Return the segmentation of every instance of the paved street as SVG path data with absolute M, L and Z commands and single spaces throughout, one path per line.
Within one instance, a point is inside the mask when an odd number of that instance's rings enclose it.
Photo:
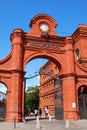
M 40 119 L 39 121 L 34 119 L 33 120 L 31 119 L 27 120 L 26 122 L 22 123 L 16 123 L 14 126 L 14 123 L 12 123 L 0 122 L 0 130 L 15 130 L 13 129 L 18 130 L 39 130 L 37 129 L 46 130 L 68 130 L 66 129 L 71 130 L 87 130 L 87 120 L 71 121 L 73 122 L 65 121 L 61 121 L 53 119 L 49 120 L 50 119 Z

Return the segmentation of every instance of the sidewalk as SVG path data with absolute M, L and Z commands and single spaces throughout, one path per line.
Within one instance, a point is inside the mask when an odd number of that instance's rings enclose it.
M 40 129 L 39 127 L 37 128 L 37 120 L 30 120 L 29 122 L 29 120 L 24 123 L 18 123 L 14 125 L 14 123 L 12 123 L 0 122 L 0 130 L 39 130 L 37 129 L 45 130 L 68 130 L 66 129 L 71 130 L 87 130 L 87 120 L 81 120 L 77 121 L 73 122 L 75 121 L 71 122 L 61 121 L 53 119 L 50 121 L 48 120 L 50 119 L 43 119 L 39 120 L 40 122 L 39 121 L 40 125 L 39 123 Z

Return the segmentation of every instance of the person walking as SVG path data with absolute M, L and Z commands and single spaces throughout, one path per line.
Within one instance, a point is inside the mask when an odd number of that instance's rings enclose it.
M 49 110 L 47 106 L 44 110 L 45 114 L 45 118 L 49 118 L 48 117 Z
M 36 108 L 34 111 L 35 116 L 35 120 L 37 118 L 38 114 L 38 110 Z

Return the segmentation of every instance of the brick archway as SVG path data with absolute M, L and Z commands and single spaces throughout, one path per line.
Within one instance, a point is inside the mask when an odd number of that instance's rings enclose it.
M 76 100 L 77 104 L 77 109 L 78 115 L 78 119 L 80 119 L 79 112 L 79 98 L 78 100 L 79 93 L 78 92 L 80 88 L 83 87 L 83 88 L 86 87 L 87 89 L 87 81 L 85 80 L 83 80 L 79 82 L 76 84 L 76 90 L 77 100 L 76 98 L 77 102 Z M 82 90 L 83 89 L 80 90 L 81 92 Z
M 87 119 L 87 82 L 85 81 L 83 81 L 79 83 L 80 86 L 78 88 L 78 100 L 77 98 L 78 102 L 78 104 L 77 102 L 78 106 L 78 114 L 80 119 Z
M 27 63 L 31 60 L 37 58 L 47 58 L 51 60 L 57 64 L 60 68 L 60 76 L 63 81 L 63 98 L 64 104 L 63 102 L 64 112 L 64 117 L 62 118 L 66 119 L 68 116 L 68 119 L 72 120 L 76 120 L 78 119 L 77 112 L 77 107 L 75 106 L 76 98 L 76 81 L 80 80 L 79 75 L 81 75 L 83 70 L 79 70 L 81 69 L 75 64 L 76 59 L 76 55 L 74 52 L 74 44 L 76 44 L 78 48 L 83 49 L 87 46 L 85 46 L 80 48 L 80 43 L 81 45 L 80 39 L 84 41 L 85 43 L 87 39 L 86 37 L 87 33 L 82 33 L 87 31 L 87 27 L 85 26 L 80 26 L 72 36 L 62 37 L 57 35 L 56 30 L 57 22 L 51 17 L 45 14 L 41 14 L 34 16 L 30 23 L 30 28 L 31 28 L 30 32 L 25 32 L 21 29 L 15 29 L 10 36 L 11 42 L 12 42 L 12 46 L 10 54 L 4 59 L 0 61 L 0 82 L 4 82 L 8 88 L 7 106 L 6 111 L 6 121 L 11 122 L 13 122 L 15 117 L 16 117 L 17 122 L 19 122 L 23 121 L 24 117 L 24 78 L 25 72 L 24 70 Z M 87 75 L 85 71 L 84 70 L 84 75 L 82 75 L 82 79 L 84 76 L 84 80 Z M 87 54 L 86 52 L 82 54 Z M 81 36 L 84 35 L 84 37 Z M 79 66 L 81 65 L 80 63 Z

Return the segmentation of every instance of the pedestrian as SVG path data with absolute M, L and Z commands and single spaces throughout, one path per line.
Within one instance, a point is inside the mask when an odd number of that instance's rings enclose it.
M 38 110 L 36 108 L 34 111 L 35 116 L 35 120 L 37 118 L 38 114 Z
M 45 118 L 48 118 L 48 114 L 49 112 L 48 105 L 44 110 L 45 114 Z
M 39 115 L 41 119 L 42 112 L 41 107 L 39 110 Z

